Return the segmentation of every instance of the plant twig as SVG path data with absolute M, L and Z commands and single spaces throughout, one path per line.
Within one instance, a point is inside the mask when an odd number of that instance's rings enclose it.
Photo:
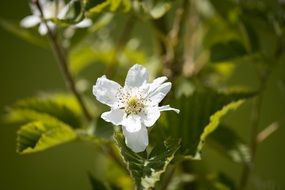
M 48 32 L 47 34 L 49 38 L 51 46 L 55 55 L 57 59 L 57 61 L 63 76 L 65 80 L 66 85 L 74 95 L 76 98 L 87 120 L 90 121 L 92 120 L 91 114 L 89 112 L 85 103 L 84 102 L 82 97 L 76 87 L 75 82 L 75 81 L 68 66 L 68 62 L 64 51 L 63 48 L 58 41 L 56 34 L 51 30 L 46 21 L 44 17 L 43 11 L 41 5 L 40 5 L 38 0 L 34 0 L 33 2 L 37 7 L 41 14 L 42 18 L 43 21 L 46 27 Z
M 279 128 L 279 126 L 278 122 L 275 122 L 273 123 L 260 132 L 259 133 L 257 136 L 257 139 L 256 139 L 258 143 L 260 143 L 264 141 L 266 139 L 272 134 Z
M 261 108 L 263 97 L 261 93 L 255 100 L 252 111 L 252 124 L 251 134 L 250 153 L 250 161 L 247 163 L 245 163 L 243 168 L 240 180 L 239 189 L 241 190 L 245 189 L 246 186 L 248 182 L 250 174 L 252 170 L 254 163 L 255 153 L 256 155 L 257 143 L 256 138 L 258 134 L 258 129 L 260 118 Z
M 58 61 L 58 64 L 62 72 L 66 84 L 71 91 L 73 93 L 81 107 L 82 110 L 86 118 L 89 122 L 92 120 L 92 117 L 88 110 L 86 105 L 83 100 L 83 99 L 80 94 L 75 85 L 75 81 L 72 75 L 68 66 L 69 65 L 64 51 L 62 46 L 59 43 L 55 34 L 50 28 L 44 18 L 43 12 L 41 6 L 38 1 L 39 0 L 35 0 L 32 2 L 36 5 L 40 12 L 44 23 L 47 28 L 48 32 L 48 36 L 54 53 Z M 101 151 L 110 156 L 115 162 L 119 166 L 125 171 L 126 171 L 126 169 L 120 158 L 117 156 L 113 148 L 110 144 L 107 144 L 104 149 L 101 146 Z
M 262 73 L 262 72 L 259 73 L 260 81 L 260 89 L 259 87 L 260 94 L 255 100 L 252 110 L 251 127 L 250 149 L 250 159 L 248 163 L 245 163 L 242 172 L 239 185 L 239 189 L 241 190 L 245 189 L 249 179 L 251 173 L 253 169 L 256 152 L 258 144 L 258 142 L 257 138 L 259 133 L 258 129 L 260 121 L 261 110 L 263 99 L 263 93 L 266 87 L 267 82 L 269 77 L 272 70 L 268 68 L 267 68 L 266 72 Z
M 163 74 L 169 77 L 169 80 L 173 80 L 179 73 L 181 70 L 181 64 L 179 65 L 174 65 L 174 61 L 179 60 L 178 53 L 178 47 L 177 49 L 178 44 L 182 41 L 182 31 L 184 24 L 186 21 L 188 16 L 189 10 L 189 0 L 184 0 L 180 8 L 177 9 L 176 12 L 172 27 L 169 32 L 166 26 L 165 18 L 163 17 L 159 19 L 154 21 L 155 26 L 158 31 L 157 33 L 161 35 L 157 37 L 160 39 L 161 53 L 160 53 L 163 59 L 162 64 L 163 62 Z M 161 36 L 165 36 L 162 39 Z
M 266 70 L 257 72 L 259 77 L 260 83 L 259 91 L 261 94 L 256 98 L 255 103 L 253 107 L 252 122 L 251 143 L 250 147 L 251 149 L 251 155 L 249 163 L 245 163 L 244 167 L 243 168 L 238 189 L 241 190 L 245 189 L 251 173 L 253 168 L 257 147 L 259 143 L 276 130 L 277 130 L 278 126 L 277 124 L 270 126 L 266 129 L 263 131 L 259 133 L 258 131 L 258 127 L 260 120 L 261 109 L 263 98 L 263 93 L 266 87 L 269 78 L 275 66 L 278 64 L 284 48 L 285 47 L 284 42 L 282 36 L 279 36 L 279 40 L 277 46 L 273 59 L 275 64 L 269 65 L 268 64 Z M 271 61 L 273 60 L 269 60 L 269 62 Z

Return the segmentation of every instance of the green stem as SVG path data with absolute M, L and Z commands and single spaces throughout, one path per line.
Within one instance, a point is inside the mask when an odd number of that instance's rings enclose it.
M 245 189 L 249 179 L 251 173 L 253 169 L 255 156 L 256 155 L 257 143 L 258 128 L 260 120 L 261 108 L 262 104 L 263 96 L 261 93 L 255 100 L 252 110 L 252 125 L 251 134 L 250 153 L 250 160 L 249 162 L 244 164 L 240 180 L 239 189 L 241 190 Z
M 38 1 L 39 0 L 34 0 L 34 2 L 33 2 L 37 7 L 42 15 L 43 21 L 48 31 L 48 36 L 54 53 L 58 61 L 58 64 L 62 72 L 66 85 L 74 95 L 76 98 L 88 122 L 91 122 L 92 118 L 92 117 L 88 110 L 86 105 L 83 100 L 83 99 L 80 94 L 76 87 L 74 78 L 73 77 L 68 66 L 69 65 L 63 48 L 58 41 L 56 36 L 55 34 L 49 27 L 44 19 L 43 11 L 42 10 L 41 6 Z M 103 152 L 109 155 L 122 169 L 126 170 L 121 160 L 116 154 L 112 146 L 110 145 L 106 145 L 106 147 L 104 151 Z
M 63 48 L 58 41 L 56 34 L 51 30 L 44 18 L 43 10 L 42 10 L 41 6 L 37 0 L 35 0 L 34 3 L 36 5 L 40 12 L 43 19 L 43 21 L 48 31 L 48 33 L 47 33 L 53 52 L 57 59 L 58 65 L 61 71 L 65 81 L 66 85 L 74 95 L 78 102 L 87 120 L 90 121 L 92 120 L 91 114 L 89 112 L 85 103 L 84 102 L 82 97 L 76 87 L 75 82 L 68 65 L 69 65 Z
M 178 47 L 179 43 L 183 42 L 183 28 L 189 14 L 189 10 L 190 4 L 189 0 L 184 0 L 182 3 L 181 7 L 176 10 L 176 14 L 173 22 L 170 31 L 168 29 L 166 25 L 167 22 L 165 17 L 162 17 L 158 19 L 153 21 L 154 26 L 157 31 L 157 36 L 161 51 L 160 53 L 162 58 L 163 68 L 163 74 L 167 76 L 168 76 L 169 80 L 172 81 L 178 76 L 180 75 L 182 68 L 179 59 L 180 61 L 180 53 Z
M 257 137 L 259 132 L 258 128 L 260 123 L 261 111 L 262 104 L 263 100 L 263 94 L 269 77 L 272 70 L 268 68 L 265 73 L 260 72 L 259 74 L 260 80 L 260 87 L 259 89 L 260 95 L 255 99 L 254 104 L 252 109 L 251 124 L 251 128 L 250 149 L 250 158 L 249 162 L 244 164 L 240 180 L 239 186 L 239 190 L 242 190 L 246 188 L 251 173 L 253 169 L 258 143 Z
M 279 63 L 280 59 L 281 56 L 285 46 L 284 40 L 284 32 L 282 35 L 278 36 L 278 42 L 276 50 L 274 56 L 274 60 L 268 60 L 268 62 L 272 62 L 276 64 L 268 65 L 266 70 L 263 74 L 263 72 L 259 72 L 260 86 L 259 90 L 261 94 L 258 96 L 253 107 L 252 120 L 251 144 L 250 149 L 251 147 L 251 158 L 249 163 L 245 163 L 240 180 L 239 189 L 240 190 L 241 190 L 245 189 L 248 182 L 248 180 L 252 171 L 256 154 L 257 147 L 259 142 L 258 141 L 258 127 L 260 120 L 261 109 L 263 98 L 263 91 L 265 90 L 269 76 L 270 76 L 275 66 Z

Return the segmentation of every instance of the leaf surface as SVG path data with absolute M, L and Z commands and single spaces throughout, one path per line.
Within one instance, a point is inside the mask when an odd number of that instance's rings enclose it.
M 217 129 L 222 119 L 229 111 L 237 109 L 245 100 L 254 95 L 251 93 L 239 93 L 229 94 L 219 93 L 212 90 L 205 90 L 201 91 L 196 91 L 193 95 L 186 97 L 184 96 L 178 101 L 171 106 L 180 109 L 180 114 L 174 115 L 170 112 L 166 113 L 166 119 L 160 128 L 165 127 L 168 134 L 170 134 L 176 138 L 182 138 L 182 145 L 181 150 L 183 154 L 188 156 L 189 158 L 200 159 L 200 154 L 202 150 L 204 144 L 208 136 Z
M 164 173 L 168 165 L 172 160 L 177 150 L 179 149 L 180 145 L 179 146 L 180 141 L 171 139 L 166 140 L 163 147 L 155 147 L 149 155 L 145 157 L 141 154 L 137 154 L 130 150 L 125 144 L 124 139 L 122 134 L 116 133 L 115 138 L 117 144 L 120 150 L 122 156 L 135 183 L 138 190 L 149 189 L 153 188 L 158 180 L 159 181 L 161 174 Z
M 250 158 L 250 154 L 248 146 L 245 143 L 234 131 L 227 127 L 223 126 L 219 126 L 216 131 L 214 131 L 212 135 L 209 138 L 209 146 L 211 146 L 222 153 L 235 162 L 240 163 L 242 162 L 245 163 L 249 162 Z
M 36 121 L 32 122 L 22 126 L 17 132 L 17 152 L 21 154 L 32 153 L 42 151 L 46 149 L 54 146 L 60 144 L 70 141 L 76 138 L 76 134 L 72 129 L 71 127 L 59 121 L 53 121 L 45 122 L 39 121 Z

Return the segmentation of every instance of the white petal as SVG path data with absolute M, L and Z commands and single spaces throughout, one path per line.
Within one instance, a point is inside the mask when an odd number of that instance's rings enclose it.
M 144 151 L 149 143 L 148 138 L 148 132 L 145 126 L 142 126 L 140 130 L 136 132 L 132 133 L 131 133 L 123 127 L 123 133 L 125 137 L 125 142 L 128 147 L 133 151 L 137 153 L 140 152 Z
M 29 28 L 34 26 L 40 23 L 41 21 L 40 17 L 33 15 L 29 16 L 28 16 L 22 19 L 20 23 L 20 27 L 21 26 L 25 28 Z
M 164 105 L 166 106 L 162 106 L 158 108 L 160 112 L 161 111 L 174 111 L 179 114 L 180 110 L 178 109 L 173 108 L 168 105 Z
M 56 11 L 55 6 L 55 2 L 53 1 L 48 1 L 42 6 L 42 10 L 44 18 L 47 19 L 55 18 L 56 16 L 55 9 Z
M 165 82 L 167 83 L 164 83 L 160 86 L 153 92 L 149 94 L 148 98 L 151 100 L 150 105 L 155 105 L 159 104 L 162 100 L 167 94 L 170 91 L 171 87 L 171 83 L 169 82 Z
M 155 107 L 150 107 L 146 108 L 144 113 L 142 113 L 142 117 L 141 117 L 143 122 L 145 126 L 149 127 L 153 126 L 155 122 L 159 119 L 160 115 L 160 111 L 157 106 Z
M 138 88 L 131 88 L 131 89 L 127 87 L 125 87 L 123 88 L 127 91 L 132 91 L 131 92 L 132 95 L 142 97 L 140 98 L 144 99 L 148 96 L 149 92 L 149 87 L 151 86 L 147 83 L 144 83 L 143 85 Z
M 167 80 L 167 77 L 163 76 L 163 77 L 156 78 L 152 83 L 150 83 L 149 93 L 154 92 L 161 84 Z
M 58 0 L 58 5 L 55 6 L 58 6 L 58 9 L 61 10 L 66 6 L 65 1 L 63 0 Z M 76 1 L 78 0 L 73 0 Z M 61 11 L 56 11 L 59 12 Z
M 43 7 L 44 6 L 48 3 L 48 0 L 39 0 L 39 4 Z
M 64 37 L 68 39 L 72 37 L 75 33 L 75 29 L 72 27 L 67 27 L 63 32 Z
M 101 116 L 101 118 L 108 122 L 110 122 L 115 125 L 120 125 L 123 119 L 124 113 L 124 111 L 120 109 L 114 109 L 108 112 L 104 112 Z
M 74 26 L 74 27 L 79 28 L 84 28 L 88 27 L 92 25 L 92 20 L 90 19 L 85 19 L 83 20 L 77 24 L 75 25 Z
M 122 124 L 126 129 L 128 132 L 133 133 L 139 131 L 141 128 L 141 117 L 137 115 L 132 114 L 128 115 L 125 114 L 123 118 Z
M 41 14 L 36 5 L 35 4 L 30 2 L 29 5 L 31 10 L 33 14 L 34 15 L 40 17 L 41 15 Z
M 117 96 L 116 96 L 118 92 L 121 87 L 119 84 L 111 80 L 107 79 L 105 75 L 97 79 L 96 83 L 93 87 L 93 94 L 96 96 L 97 100 L 103 103 L 112 107 L 118 100 Z
M 47 21 L 47 23 L 48 27 L 52 30 L 50 31 L 54 31 L 56 28 L 56 24 L 55 24 L 51 21 Z
M 42 35 L 46 35 L 48 31 L 48 30 L 45 24 L 43 23 L 41 23 L 38 30 L 40 31 L 38 32 Z
M 145 83 L 146 83 L 148 78 L 148 74 L 147 70 L 143 66 L 136 64 L 130 68 L 127 75 L 125 82 L 125 86 L 130 87 L 139 87 Z
M 59 12 L 57 16 L 58 19 L 64 19 L 67 14 L 67 13 L 70 8 L 72 2 L 73 4 L 73 1 L 69 1 L 71 2 L 69 3 L 62 8 Z

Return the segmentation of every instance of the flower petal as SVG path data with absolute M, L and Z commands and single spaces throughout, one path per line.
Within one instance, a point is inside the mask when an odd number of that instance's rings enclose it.
M 34 26 L 40 23 L 41 21 L 40 17 L 33 15 L 25 17 L 21 20 L 20 25 L 21 26 L 25 28 L 29 28 Z
M 125 114 L 123 118 L 122 124 L 126 129 L 128 132 L 133 133 L 139 131 L 141 128 L 141 117 L 137 115 L 132 114 L 128 115 Z
M 169 92 L 171 88 L 171 83 L 169 82 L 165 82 L 167 83 L 164 83 L 160 86 L 154 91 L 148 95 L 149 100 L 151 100 L 149 104 L 152 105 L 158 105 L 167 94 Z
M 57 14 L 57 18 L 60 19 L 64 19 L 70 9 L 71 5 L 72 7 L 73 1 L 70 1 L 67 5 L 63 5 L 63 7 L 60 11 L 59 9 L 59 13 Z
M 156 78 L 151 84 L 150 82 L 149 93 L 150 93 L 154 92 L 159 86 L 167 80 L 167 77 L 163 76 L 163 77 Z
M 148 73 L 145 67 L 144 67 L 140 65 L 136 64 L 130 68 L 127 75 L 125 82 L 125 86 L 128 87 L 139 87 L 143 85 L 143 84 L 147 82 L 148 77 Z
M 48 30 L 45 24 L 43 23 L 41 23 L 38 30 L 40 31 L 38 32 L 42 35 L 46 35 L 48 31 Z
M 140 130 L 136 132 L 132 133 L 127 130 L 126 129 L 125 127 L 121 128 L 123 129 L 123 133 L 125 137 L 125 142 L 128 147 L 133 151 L 136 153 L 144 151 L 149 143 L 148 138 L 148 132 L 145 126 L 142 126 Z
M 106 78 L 105 74 L 104 76 L 101 77 L 97 79 L 96 83 L 93 87 L 93 93 L 96 97 L 99 102 L 100 100 L 100 102 L 110 106 L 111 108 L 118 100 L 117 96 L 116 96 L 118 92 L 121 87 L 119 84 Z
M 114 109 L 108 112 L 104 112 L 101 116 L 101 118 L 108 122 L 110 122 L 115 125 L 120 125 L 123 119 L 124 113 L 124 111 L 120 109 Z
M 92 25 L 92 20 L 90 19 L 85 19 L 75 25 L 73 26 L 76 28 L 84 28 L 88 27 Z
M 38 8 L 35 4 L 30 2 L 29 4 L 31 11 L 34 16 L 36 16 L 40 17 L 41 15 L 40 10 L 39 12 Z
M 149 127 L 153 126 L 155 122 L 159 119 L 160 115 L 160 111 L 158 107 L 156 106 L 154 107 L 150 107 L 146 108 L 144 114 L 143 112 L 141 119 L 142 117 L 142 120 L 145 126 Z
M 169 105 L 165 105 L 165 106 L 158 107 L 159 111 L 175 111 L 178 115 L 180 111 L 181 110 L 174 108 L 170 107 Z

